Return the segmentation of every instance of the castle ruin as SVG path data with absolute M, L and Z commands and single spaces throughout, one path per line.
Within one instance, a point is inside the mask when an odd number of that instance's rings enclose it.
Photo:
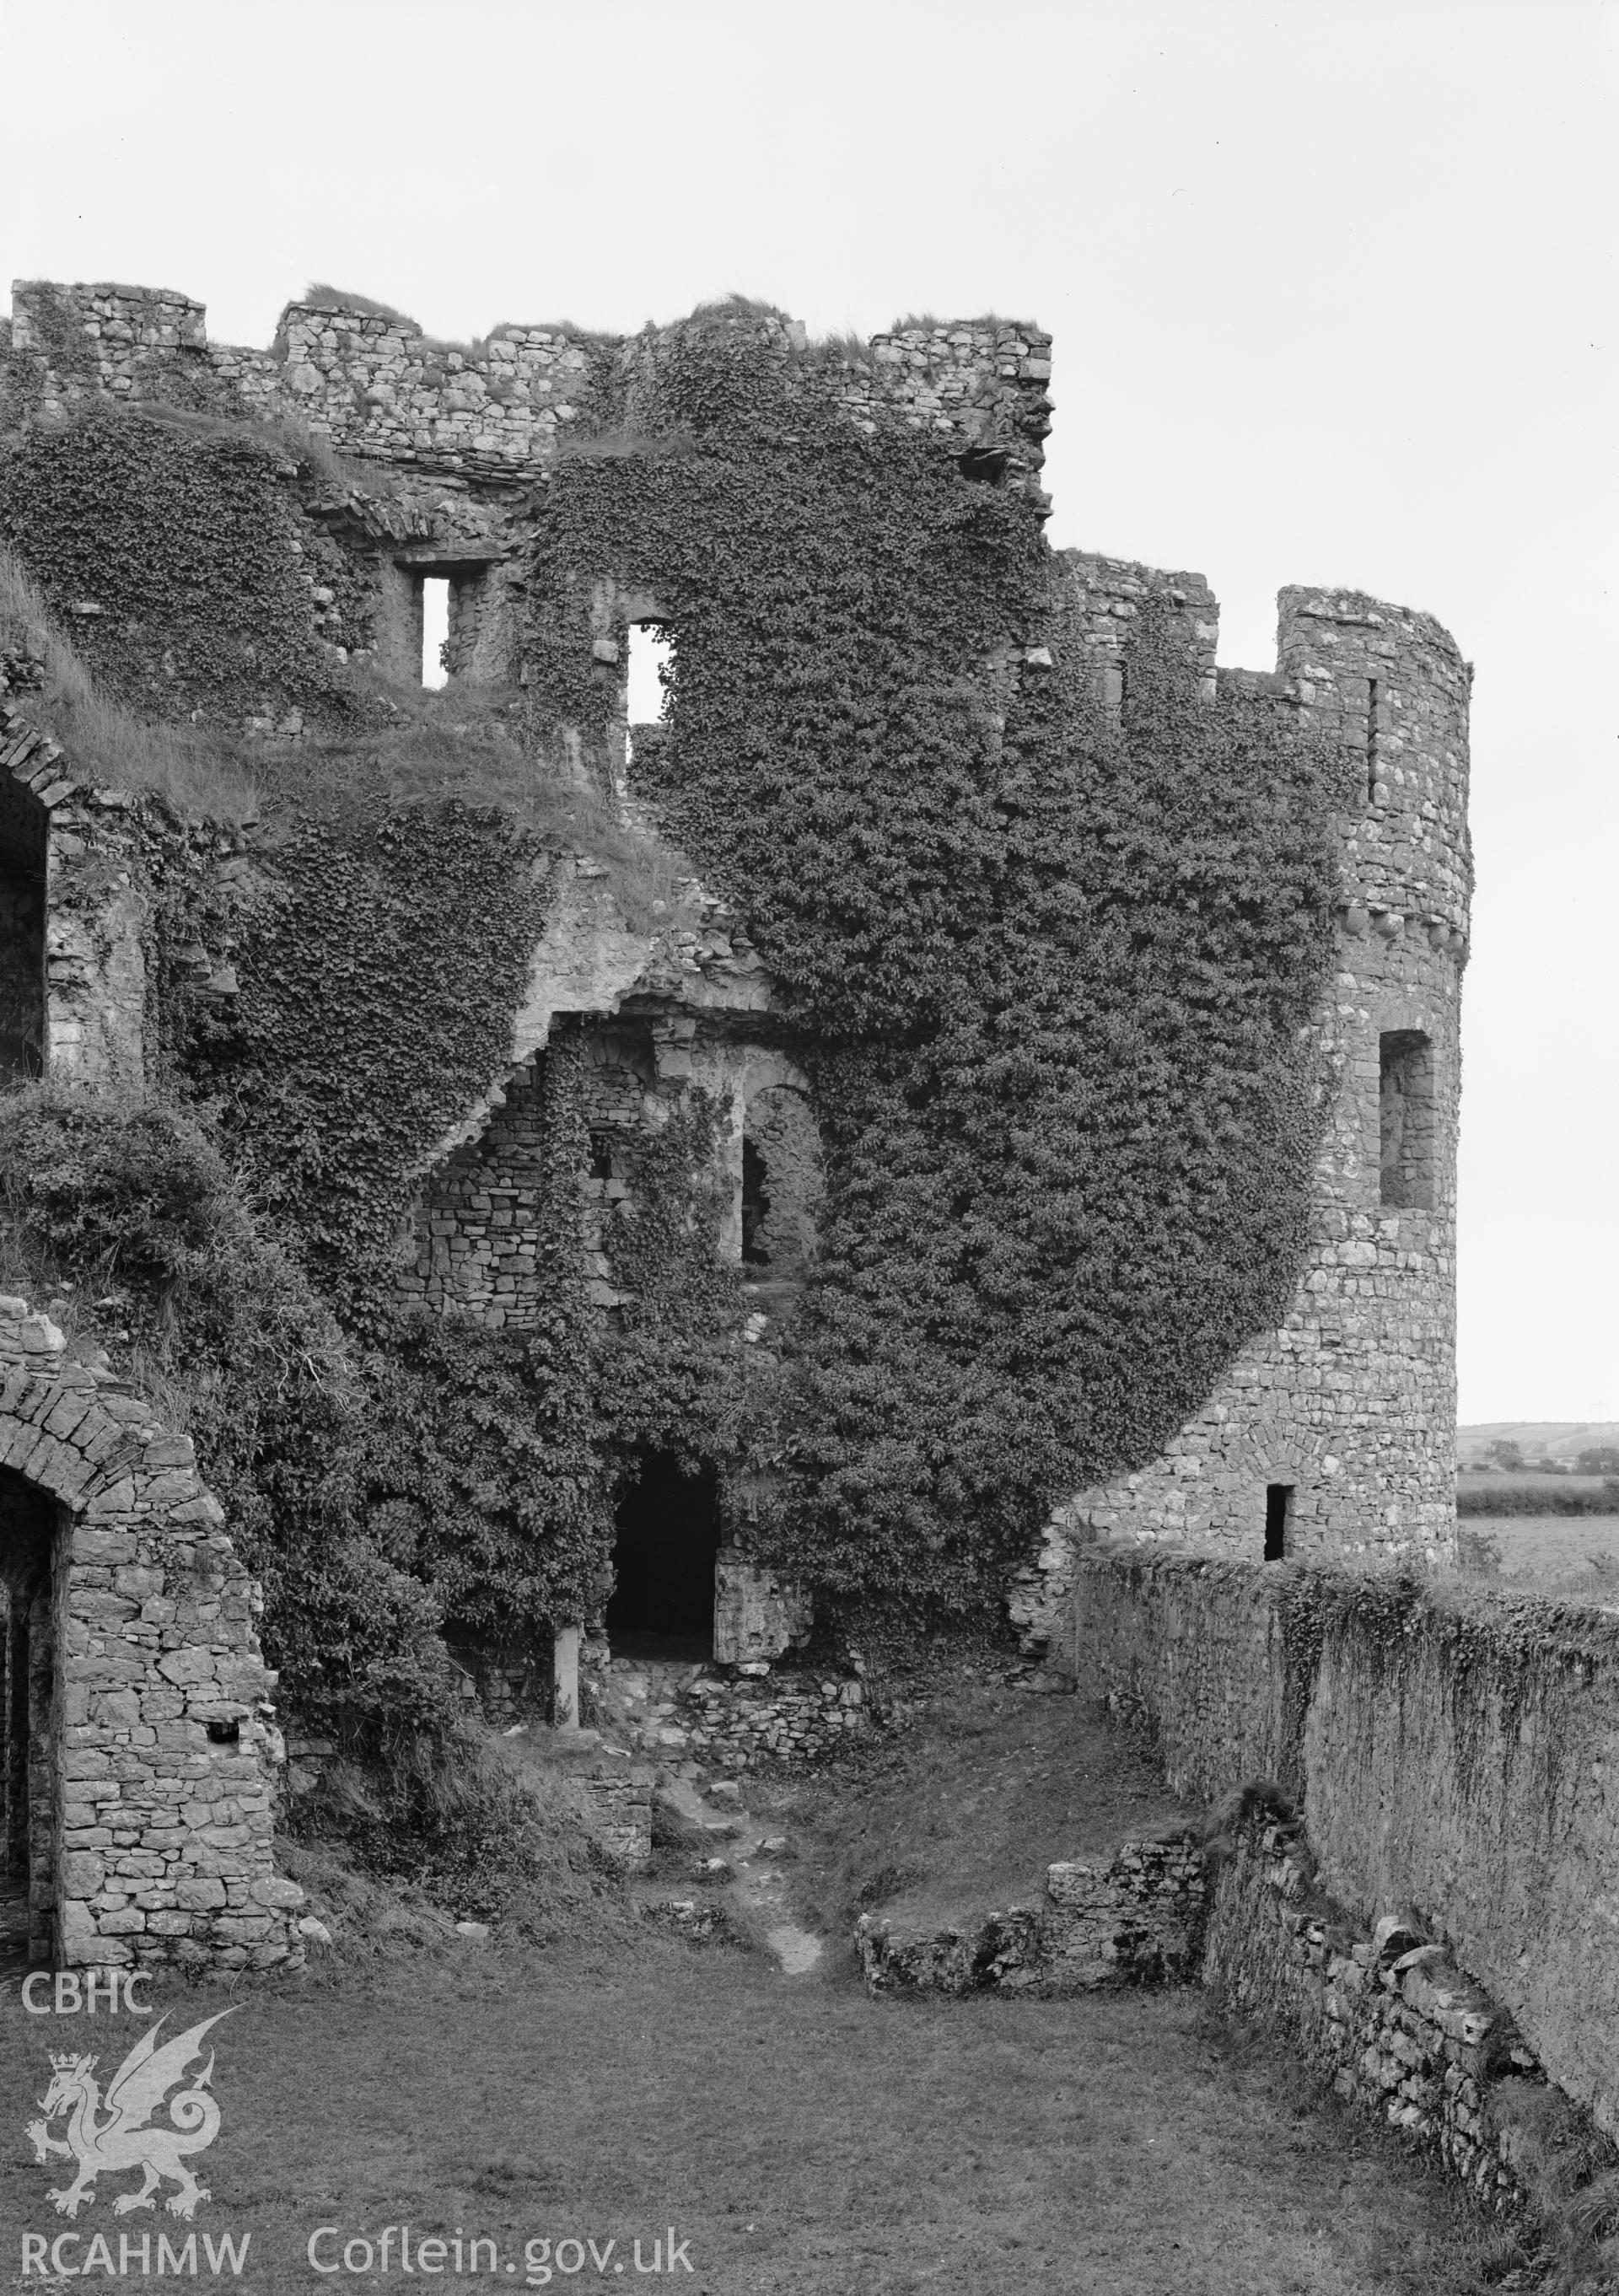
M 1348 1554 L 1431 1565 L 1453 1559 L 1455 1265 L 1459 998 L 1471 885 L 1467 824 L 1468 665 L 1430 617 L 1340 589 L 1284 589 L 1273 671 L 1217 667 L 1218 605 L 1201 578 L 1070 550 L 1049 553 L 1041 611 L 964 669 L 999 719 L 1047 679 L 1082 680 L 1105 719 L 1128 709 L 1134 633 L 1153 614 L 1208 711 L 1240 696 L 1272 704 L 1335 758 L 1334 955 L 1307 1026 L 1319 1114 L 1303 1258 L 1285 1313 L 1246 1340 L 1157 1456 L 1058 1496 L 1003 1591 L 1027 1650 L 1044 1648 L 1072 1594 L 1078 1546 L 1097 1532 L 1251 1560 Z M 681 633 L 678 604 L 606 552 L 547 592 L 536 570 L 557 472 L 652 427 L 687 345 L 686 324 L 620 340 L 513 325 L 471 347 L 435 344 L 406 319 L 333 301 L 290 306 L 267 352 L 210 344 L 200 304 L 159 290 L 18 285 L 4 365 L 21 437 L 48 439 L 106 407 L 300 429 L 386 488 L 284 468 L 302 636 L 330 674 L 419 678 L 425 586 L 448 585 L 449 693 L 561 692 L 552 754 L 623 824 L 657 841 L 664 811 L 644 774 L 667 729 L 629 726 L 625 668 L 637 630 Z M 8 1842 L 31 1876 L 34 1949 L 78 1962 L 213 1956 L 259 1962 L 296 1948 L 292 1889 L 269 1874 L 267 1841 L 275 1748 L 240 1567 L 195 1471 L 105 1370 L 42 1373 L 59 1340 L 17 1302 L 4 1361 L 28 1362 L 0 1398 L 8 1477 Z M 828 1161 L 813 1054 L 747 911 L 671 846 L 678 919 L 629 916 L 584 838 L 547 862 L 547 905 L 497 1070 L 419 1149 L 391 1267 L 399 1300 L 515 1338 L 552 1314 L 545 1228 L 548 1077 L 564 1044 L 582 1081 L 581 1283 L 605 1331 L 626 1305 L 612 1242 L 634 1197 L 635 1155 L 698 1091 L 719 1113 L 705 1181 L 719 1199 L 718 1252 L 740 1272 L 747 1350 L 774 1358 L 816 1264 Z M 19 678 L 1 701 L 4 1035 L 12 1078 L 139 1093 L 157 1073 L 160 973 L 226 1017 L 251 988 L 250 912 L 266 866 L 253 831 L 158 819 L 39 730 Z M 921 439 L 951 463 L 959 487 L 1011 498 L 1038 521 L 1052 345 L 1036 328 L 995 321 L 910 324 L 810 367 L 801 328 L 744 308 L 727 339 L 863 439 Z M 713 1659 L 756 1681 L 810 1630 L 813 1607 L 787 1570 L 752 1558 L 721 1482 L 653 1446 L 620 1509 L 616 1615 L 625 1625 L 711 1623 Z M 70 1472 L 41 1462 L 63 1395 L 137 1428 L 155 1483 L 116 1480 L 95 1433 Z M 299 695 L 268 678 L 236 713 L 234 730 L 288 752 L 308 738 Z M 210 885 L 212 939 L 163 947 L 159 884 L 183 867 Z M 526 1665 L 496 1644 L 464 1656 L 486 1696 L 522 1696 Z M 556 1620 L 558 1718 L 576 1711 L 580 1617 Z M 158 610 L 119 659 L 149 658 L 151 692 L 177 676 Z M 89 590 L 59 604 L 92 646 L 114 611 Z M 209 1600 L 190 1595 L 202 1538 Z

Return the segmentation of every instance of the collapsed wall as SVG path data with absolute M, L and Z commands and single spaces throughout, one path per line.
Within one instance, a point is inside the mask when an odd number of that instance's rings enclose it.
M 288 305 L 268 351 L 210 343 L 203 304 L 177 292 L 112 283 L 14 282 L 10 353 L 22 370 L 16 387 L 49 420 L 103 397 L 134 404 L 146 398 L 298 420 L 353 455 L 506 485 L 542 472 L 571 434 L 633 421 L 680 343 L 681 326 L 620 338 L 560 325 L 502 325 L 479 343 L 439 342 L 404 316 L 317 299 Z M 1049 413 L 1050 337 L 1031 325 L 997 321 L 908 323 L 872 338 L 864 356 L 817 352 L 813 374 L 801 365 L 810 349 L 801 324 L 738 301 L 735 323 L 818 396 L 830 393 L 852 423 L 873 430 L 882 420 L 957 434 L 965 448 L 996 463 L 995 478 L 1038 493 Z
M 1508 1596 L 1451 1605 L 1409 1579 L 1118 1548 L 1079 1553 L 1067 1650 L 1081 1693 L 1148 1723 L 1176 1790 L 1213 1802 L 1254 1779 L 1274 1779 L 1300 1806 L 1324 1890 L 1368 1925 L 1390 1908 L 1408 1908 L 1420 1934 L 1446 1945 L 1469 1976 L 1511 2012 L 1540 2063 L 1611 2133 L 1619 2130 L 1619 1903 L 1610 1884 L 1619 1839 L 1611 1784 L 1619 1755 L 1619 1630 L 1608 1617 Z

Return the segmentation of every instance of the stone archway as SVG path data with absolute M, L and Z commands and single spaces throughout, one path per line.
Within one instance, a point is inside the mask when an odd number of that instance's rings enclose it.
M 30 1956 L 68 1965 L 167 1962 L 198 1967 L 263 1967 L 302 1958 L 295 1914 L 303 1892 L 272 1870 L 273 1789 L 283 1751 L 267 1699 L 275 1677 L 265 1668 L 252 1626 L 254 1590 L 225 1531 L 223 1510 L 199 1478 L 190 1439 L 168 1433 L 129 1387 L 109 1372 L 70 1360 L 61 1332 L 18 1299 L 0 1298 L 0 1579 L 5 1586 L 4 1835 L 6 1861 L 27 1884 Z

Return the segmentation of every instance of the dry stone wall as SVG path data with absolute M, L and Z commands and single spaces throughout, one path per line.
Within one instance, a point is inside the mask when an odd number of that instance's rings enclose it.
M 1501 2111 L 1502 2083 L 1538 2079 L 1542 2070 L 1510 2020 L 1438 1945 L 1423 1941 L 1397 1915 L 1385 1915 L 1370 1935 L 1350 1923 L 1314 1885 L 1314 1864 L 1299 1826 L 1274 1824 L 1245 1826 L 1217 1877 L 1209 1916 L 1204 1980 L 1237 2006 L 1281 2023 L 1305 2060 L 1331 2079 L 1335 2093 L 1347 2103 L 1375 2113 L 1414 2144 L 1432 2147 L 1479 2198 L 1498 2208 L 1515 2207 L 1526 2197 L 1514 2172 L 1513 2118 Z
M 884 1915 L 866 1915 L 856 1924 L 856 1943 L 869 1992 L 932 1992 L 952 1996 L 982 1991 L 1062 1996 L 1119 1986 L 1184 1982 L 1196 1976 L 1201 1956 L 1206 1891 L 1204 1854 L 1188 1835 L 1176 1834 L 1158 1840 L 1126 1841 L 1105 1868 L 1074 1860 L 1048 1866 L 1042 1905 L 992 1912 L 975 1926 L 920 1931 Z
M 1147 1722 L 1175 1790 L 1212 1803 L 1253 1779 L 1275 1779 L 1301 1807 L 1325 1890 L 1362 1923 L 1402 1906 L 1512 2017 L 1545 2070 L 1610 2133 L 1619 2133 L 1619 1903 L 1610 1877 L 1619 1869 L 1619 1625 L 1607 1616 L 1503 1596 L 1458 1606 L 1408 1581 L 1122 1547 L 1079 1553 L 1067 1655 L 1081 1693 Z
M 1040 1649 L 1061 1626 L 1082 1533 L 1192 1543 L 1254 1561 L 1264 1555 L 1270 1492 L 1280 1492 L 1286 1553 L 1299 1557 L 1332 1550 L 1434 1562 L 1454 1554 L 1456 1149 L 1459 1117 L 1460 974 L 1467 943 L 1471 865 L 1467 825 L 1468 667 L 1432 618 L 1347 593 L 1290 589 L 1280 594 L 1279 671 L 1237 680 L 1286 695 L 1305 723 L 1343 747 L 1356 801 L 1338 821 L 1343 868 L 1335 977 L 1314 1023 L 1329 1105 L 1313 1182 L 1310 1257 L 1285 1322 L 1245 1346 L 1205 1404 L 1149 1464 L 1077 1495 L 1055 1513 L 1011 1603 L 1027 1649 Z M 1056 639 L 1092 653 L 1105 693 L 1117 698 L 1122 637 L 1149 589 L 1171 605 L 1206 693 L 1215 692 L 1216 606 L 1201 579 L 1064 553 Z M 1415 1047 L 1422 1093 L 1406 1119 L 1407 1178 L 1385 1177 L 1388 1047 Z
M 28 1835 L 34 1956 L 69 1965 L 162 1963 L 222 1968 L 264 1967 L 301 1960 L 298 1885 L 274 1874 L 273 1797 L 283 1751 L 254 1626 L 255 1591 L 233 1551 L 218 1503 L 199 1480 L 190 1440 L 167 1433 L 141 1398 L 106 1368 L 70 1359 L 62 1332 L 18 1299 L 0 1299 L 0 1466 L 14 1505 L 0 1520 L 0 1562 L 14 1633 L 20 1595 L 27 1607 L 35 1695 L 26 1720 L 30 1789 Z M 35 1509 L 40 1527 L 37 1557 L 24 1551 L 23 1505 Z

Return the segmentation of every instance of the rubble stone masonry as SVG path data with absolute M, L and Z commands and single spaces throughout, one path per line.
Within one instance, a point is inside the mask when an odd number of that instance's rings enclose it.
M 599 423 L 604 410 L 632 425 L 641 390 L 685 325 L 616 339 L 558 325 L 504 325 L 479 343 L 437 342 L 407 318 L 320 303 L 290 304 L 268 351 L 210 344 L 203 305 L 177 292 L 125 285 L 13 282 L 12 351 L 38 362 L 42 411 L 52 414 L 100 395 L 129 401 L 172 395 L 177 382 L 261 416 L 294 418 L 349 454 L 497 480 L 530 479 L 550 463 L 571 426 Z M 802 326 L 764 309 L 738 306 L 732 324 L 765 345 L 809 390 L 842 405 L 853 423 L 873 430 L 883 419 L 959 436 L 963 447 L 1007 456 L 1006 478 L 1036 494 L 1049 413 L 1050 337 L 1030 324 L 996 321 L 908 324 L 847 356 L 810 353 Z
M 32 1956 L 67 1965 L 146 1963 L 254 1969 L 301 1961 L 300 1889 L 272 1868 L 273 1793 L 283 1753 L 253 1622 L 256 1594 L 226 1534 L 222 1508 L 199 1480 L 190 1439 L 168 1434 L 139 1396 L 105 1368 L 70 1359 L 62 1332 L 18 1299 L 0 1299 L 0 1585 L 4 1590 L 5 1758 L 0 1764 L 5 1862 L 27 1872 Z M 27 1772 L 27 1808 L 17 1792 L 19 1767 Z M 17 1694 L 24 1659 L 28 1694 Z

